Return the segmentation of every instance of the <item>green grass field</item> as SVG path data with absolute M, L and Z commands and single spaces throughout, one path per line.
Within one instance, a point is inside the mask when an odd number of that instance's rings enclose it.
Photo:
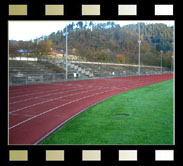
M 119 144 L 173 144 L 173 80 L 170 80 L 144 87 L 143 87 L 125 92 L 112 97 L 107 99 L 100 103 L 90 108 L 67 123 L 54 133 L 45 139 L 41 144 L 107 144 Z

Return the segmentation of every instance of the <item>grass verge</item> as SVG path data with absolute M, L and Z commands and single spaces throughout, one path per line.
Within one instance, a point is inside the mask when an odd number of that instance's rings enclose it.
M 166 81 L 132 90 L 122 93 L 107 99 L 96 105 L 90 108 L 86 111 L 82 113 L 78 116 L 71 120 L 50 136 L 43 140 L 41 144 L 83 144 L 111 144 L 109 145 L 118 144 L 130 144 L 128 145 L 135 144 L 151 144 L 162 145 L 173 144 L 173 80 Z

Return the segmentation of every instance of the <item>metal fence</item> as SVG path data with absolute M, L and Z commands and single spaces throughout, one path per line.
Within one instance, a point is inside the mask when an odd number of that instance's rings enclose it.
M 9 65 L 9 70 L 11 69 L 11 72 L 9 71 L 9 86 L 22 85 L 30 84 L 43 83 L 57 82 L 66 81 L 74 80 L 93 79 L 101 78 L 122 77 L 139 75 L 138 70 L 138 66 L 136 65 L 105 63 L 97 62 L 75 61 L 73 59 L 69 59 L 68 62 L 69 66 L 72 70 L 73 71 L 68 73 L 68 79 L 66 80 L 66 76 L 65 73 L 45 73 L 45 72 L 37 74 L 33 74 L 34 69 L 30 69 L 30 72 L 28 72 L 28 66 L 22 68 L 22 72 L 18 72 L 10 66 Z M 163 70 L 161 71 L 161 67 L 151 66 L 142 66 L 141 69 L 142 69 L 140 75 L 148 75 L 157 74 L 172 73 L 172 71 L 167 68 L 162 68 Z M 65 67 L 65 60 L 64 58 L 48 56 L 44 55 L 41 59 L 38 60 L 41 61 L 49 61 L 48 62 L 56 65 L 61 67 Z M 110 65 L 114 67 L 110 69 Z M 77 71 L 77 73 L 74 72 Z
M 67 81 L 65 78 L 65 74 L 61 73 L 62 74 L 16 74 L 18 75 L 13 74 L 9 74 L 9 86 L 24 85 L 32 84 L 43 83 L 59 82 L 70 81 L 76 80 L 93 79 L 104 78 L 121 77 L 132 76 L 139 75 L 139 73 L 135 72 L 137 73 L 131 72 L 127 72 L 129 73 L 114 73 L 116 74 L 110 73 L 98 73 L 93 77 L 86 78 L 80 77 L 80 75 L 69 74 Z M 149 72 L 141 74 L 142 75 L 162 74 L 168 73 L 172 73 L 173 72 L 165 71 L 163 73 L 159 72 Z
M 65 74 L 61 74 L 63 73 L 59 74 L 9 74 L 9 84 L 10 86 L 19 85 L 33 84 L 40 83 L 47 83 L 51 82 L 64 81 L 65 77 Z

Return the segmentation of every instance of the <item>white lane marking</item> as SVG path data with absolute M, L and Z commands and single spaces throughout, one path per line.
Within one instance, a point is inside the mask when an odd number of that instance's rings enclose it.
M 60 87 L 74 85 L 74 86 L 78 86 L 79 84 L 74 83 L 76 84 L 69 84 L 62 82 L 58 83 L 54 83 L 44 84 L 40 84 L 40 86 L 32 87 L 27 87 L 29 86 L 22 88 L 23 87 L 19 88 L 19 87 L 16 89 L 12 89 L 11 87 L 11 91 L 14 92 L 18 91 L 17 92 L 17 93 L 20 92 L 25 91 L 23 90 L 30 91 L 31 90 L 36 91 L 40 89 L 56 88 L 58 87 L 59 88 Z
M 113 89 L 111 90 L 105 91 L 97 93 L 87 96 L 77 99 L 61 105 L 48 110 L 32 117 L 21 122 L 16 124 L 16 125 L 13 126 L 8 129 L 10 130 L 16 127 L 29 121 L 38 117 L 54 110 L 62 107 L 66 105 L 68 105 L 81 100 L 94 96 L 98 95 L 99 94 L 105 93 L 111 91 L 115 90 Z M 118 89 L 114 89 L 116 90 Z
M 28 93 L 36 91 L 40 89 L 44 89 L 42 90 L 51 88 L 53 89 L 58 88 L 60 89 L 61 86 L 62 88 L 65 87 L 73 86 L 74 87 L 80 87 L 83 85 L 81 84 L 76 83 L 78 84 L 74 83 L 75 84 L 69 84 L 65 83 L 63 84 L 57 83 L 59 84 L 53 83 L 50 84 L 46 86 L 44 84 L 44 87 L 36 87 L 32 88 L 28 87 L 26 88 L 22 88 L 14 89 L 14 91 L 11 87 L 10 90 L 12 93 L 14 96 L 14 94 L 25 93 L 25 91 Z M 17 90 L 17 93 L 13 93 L 14 92 L 16 92 Z
M 56 98 L 47 100 L 39 103 L 33 104 L 32 105 L 21 108 L 15 110 L 10 112 L 10 114 L 16 112 L 20 111 L 24 109 L 32 107 L 38 105 L 46 103 L 52 101 L 60 99 L 65 97 L 72 96 L 77 94 L 81 94 L 80 93 L 76 93 L 74 94 L 68 95 Z M 142 84 L 146 83 L 144 82 L 149 82 L 149 80 L 145 81 L 144 81 L 137 84 L 134 85 L 136 86 Z M 85 92 L 83 93 L 85 93 L 89 92 L 87 91 Z M 127 89 L 129 86 L 128 84 Z M 124 87 L 123 87 L 124 89 L 126 88 Z M 134 84 L 129 84 L 132 85 Z M 120 89 L 122 88 L 117 88 Z M 91 91 L 93 90 L 88 90 Z M 106 88 L 108 88 L 107 86 Z M 103 89 L 102 87 L 101 89 Z
M 31 87 L 23 88 L 16 89 L 14 90 L 10 89 L 10 91 L 11 91 L 13 95 L 18 94 L 25 93 L 26 92 L 30 93 L 28 92 L 34 92 L 35 91 L 47 89 L 52 88 L 52 89 L 59 88 L 61 88 L 59 86 L 49 85 L 50 86 L 39 87 L 29 88 Z
M 11 116 L 31 116 L 31 117 L 35 115 L 22 114 L 11 114 Z
M 34 104 L 24 107 L 17 109 L 13 111 L 9 112 L 9 114 L 13 114 L 12 113 L 20 111 L 25 109 L 30 108 L 34 106 L 40 105 L 46 103 L 60 99 L 67 97 L 76 95 L 89 92 L 92 91 L 103 89 L 107 89 L 105 88 L 102 88 L 98 89 L 94 89 L 82 92 L 72 94 L 68 95 L 55 98 L 51 99 L 41 102 Z
M 26 92 L 26 95 L 25 93 L 24 95 L 25 91 L 24 93 L 23 91 L 23 95 L 12 96 L 8 98 L 12 99 L 22 97 L 28 96 L 31 95 L 35 95 L 44 93 L 48 92 L 52 92 L 60 90 L 64 90 L 63 86 L 62 89 L 58 88 L 52 88 L 51 90 L 38 92 L 37 91 L 32 93 Z M 70 87 L 70 88 L 66 90 L 70 90 L 69 89 L 72 88 L 84 87 L 85 89 L 86 85 L 81 86 L 80 84 L 80 86 L 76 85 L 72 86 L 74 87 Z M 51 88 L 49 87 L 45 89 Z M 66 86 L 65 88 L 67 88 Z M 11 92 L 10 93 L 11 95 Z
M 38 96 L 26 99 L 13 102 L 8 103 L 11 104 L 9 105 L 14 104 L 27 101 L 40 98 L 53 95 L 57 94 L 61 94 L 66 92 L 70 92 L 78 90 L 78 88 L 70 90 L 66 91 L 63 91 L 55 93 L 50 93 L 46 95 Z M 89 89 L 87 88 L 80 88 L 83 89 Z M 80 89 L 79 88 L 79 90 L 80 90 Z
M 31 95 L 35 95 L 43 93 L 56 91 L 60 90 L 64 90 L 59 88 L 55 88 L 47 91 L 36 92 L 38 91 L 31 93 L 27 93 L 23 95 L 13 96 L 8 98 L 12 99 L 20 97 L 23 97 Z M 11 92 L 10 91 L 10 93 L 11 93 Z M 24 91 L 24 93 L 25 93 L 25 92 Z
M 16 91 L 22 90 L 21 91 L 21 93 L 25 93 L 26 90 L 27 92 L 27 93 L 36 91 L 36 93 L 38 89 L 45 89 L 52 88 L 54 91 L 55 87 L 56 89 L 59 88 L 60 90 L 59 86 L 62 87 L 64 86 L 67 87 L 71 86 L 76 87 L 84 87 L 82 86 L 86 87 L 86 83 L 83 82 L 82 84 L 75 83 L 71 84 L 67 84 L 53 83 L 50 85 L 50 84 L 46 86 L 42 87 L 44 88 L 39 87 L 31 88 L 32 91 L 29 91 L 28 87 L 23 89 L 19 89 Z M 108 80 L 103 80 L 108 82 L 110 81 L 113 82 L 114 80 L 107 79 Z M 20 95 L 18 96 L 14 96 L 17 97 L 24 96 L 26 95 Z M 102 84 L 99 82 L 101 85 L 101 86 L 105 85 L 102 83 Z M 55 85 L 60 85 L 58 86 L 52 87 Z M 15 91 L 17 90 L 9 90 L 11 91 Z M 93 85 L 96 85 L 96 83 L 94 84 L 93 82 Z M 10 97 L 10 98 L 14 98 L 15 97 Z M 117 82 L 119 80 L 115 80 Z M 33 94 L 35 93 L 30 93 Z
M 32 117 L 17 124 L 9 128 L 9 130 L 10 130 L 24 123 L 40 116 L 47 113 L 52 111 L 56 109 L 72 103 L 76 102 L 80 100 L 82 100 L 86 98 L 88 98 L 92 96 L 96 96 L 96 95 L 111 91 L 119 89 L 120 88 L 115 88 L 117 89 L 114 89 L 98 93 L 93 94 L 88 96 L 83 97 L 79 99 L 75 100 L 72 101 L 61 105 L 48 110 Z M 148 82 L 146 81 L 143 82 L 138 84 L 139 85 L 145 82 Z
M 70 84 L 66 83 L 68 84 L 53 83 L 50 84 L 43 87 L 36 87 L 29 89 L 29 87 L 19 89 L 11 90 L 11 89 L 9 90 L 14 92 L 15 91 L 19 91 L 20 93 L 24 93 L 26 92 L 24 91 L 32 92 L 28 90 L 37 91 L 38 89 L 42 89 L 55 88 L 53 89 L 65 86 L 67 87 L 72 86 L 76 87 L 76 86 L 80 87 L 85 86 L 85 88 L 87 84 L 84 82 L 81 84 L 80 82 L 80 84 L 75 82 L 72 84 Z M 114 80 L 106 79 L 108 80 L 105 79 L 103 80 L 108 82 L 111 81 L 111 82 Z M 93 85 L 96 85 L 96 83 L 93 83 Z M 53 86 L 55 85 L 60 85 L 58 86 Z M 92 82 L 91 81 L 93 80 L 90 80 L 91 84 Z M 118 81 L 117 79 L 116 81 Z M 24 92 L 22 92 L 23 90 Z M 98 85 L 98 82 L 97 83 Z

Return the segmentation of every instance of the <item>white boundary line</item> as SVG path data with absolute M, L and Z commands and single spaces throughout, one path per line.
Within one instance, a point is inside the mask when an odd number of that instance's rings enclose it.
M 68 95 L 56 98 L 47 100 L 45 101 L 34 104 L 21 108 L 15 110 L 10 112 L 9 114 L 13 114 L 12 113 L 20 111 L 25 109 L 28 108 L 39 105 L 52 101 L 54 101 L 65 97 L 77 95 L 76 94 L 88 93 L 87 92 L 96 90 L 98 89 L 93 89 L 91 90 L 90 90 L 78 93 Z M 135 84 L 136 85 L 144 84 L 145 83 L 150 81 L 146 80 L 148 81 L 145 80 L 145 81 Z M 98 88 L 101 89 L 106 89 L 104 88 Z M 122 87 L 120 88 L 124 88 L 126 87 Z M 126 86 L 129 87 L 129 86 L 130 85 Z M 107 86 L 106 88 L 108 88 Z M 118 89 L 120 89 L 119 87 Z M 161 82 L 161 79 L 160 80 Z
M 42 93 L 46 93 L 48 91 L 44 91 L 38 92 L 37 91 L 32 93 L 27 92 L 23 92 L 23 95 L 20 94 L 20 95 L 9 97 L 11 99 L 21 97 L 29 96 L 30 95 L 34 95 L 35 93 L 35 95 L 38 94 Z M 64 88 L 62 89 L 58 88 L 54 88 L 54 89 L 49 90 L 51 89 L 49 89 L 48 92 L 56 91 L 61 90 L 65 89 Z M 50 87 L 46 88 L 48 89 Z M 69 89 L 68 88 L 68 90 L 69 90 Z M 36 92 L 37 92 L 38 93 L 36 93 Z M 28 94 L 25 94 L 26 93 Z
M 50 85 L 52 84 L 48 85 L 43 84 L 43 85 L 32 87 L 30 88 L 28 84 L 26 88 L 17 88 L 16 86 L 16 89 L 11 89 L 11 92 L 15 94 L 18 93 L 22 93 L 22 91 L 28 91 L 29 92 L 38 90 L 42 90 L 50 88 L 59 88 L 59 84 L 57 85 Z M 38 84 L 34 84 L 32 85 L 36 85 Z M 25 86 L 27 85 L 22 85 Z
M 107 89 L 105 88 L 102 88 L 98 89 L 94 89 L 86 91 L 81 92 L 68 95 L 64 96 L 62 96 L 55 98 L 44 101 L 37 103 L 24 107 L 17 109 L 13 111 L 9 112 L 9 114 L 13 114 L 12 113 L 20 111 L 25 109 L 30 108 L 34 106 L 40 105 L 46 103 L 60 99 L 67 97 L 76 95 L 84 93 L 88 93 L 88 92 L 102 89 Z
M 14 104 L 27 101 L 40 98 L 53 95 L 57 94 L 61 94 L 67 92 L 65 93 L 70 92 L 82 89 L 89 89 L 87 88 L 83 88 L 77 89 L 78 88 L 67 91 L 63 91 L 55 93 L 50 93 L 46 95 L 38 96 L 26 99 L 22 100 L 20 100 L 13 102 L 8 103 L 11 105 L 12 104 Z
M 18 126 L 23 123 L 32 119 L 34 119 L 34 117 L 37 117 L 42 115 L 46 113 L 61 107 L 72 103 L 83 99 L 87 98 L 91 96 L 95 96 L 95 95 L 107 92 L 107 91 L 103 91 L 105 92 L 102 92 L 90 95 L 79 99 L 74 100 L 69 102 L 53 108 L 39 114 L 34 116 L 33 117 L 23 121 L 9 128 L 10 129 L 14 128 L 14 127 Z M 134 85 L 138 85 L 143 84 L 148 82 L 148 80 L 146 81 L 141 82 L 137 84 Z M 115 89 L 107 90 L 109 91 L 111 91 L 116 90 L 121 88 L 116 88 Z M 153 84 L 153 82 L 150 82 L 150 84 Z M 69 95 L 67 96 L 72 96 L 73 94 Z M 105 88 L 100 88 L 103 89 L 107 89 Z M 94 90 L 90 90 L 88 91 L 92 91 Z M 160 78 L 159 82 L 161 80 Z M 16 113 L 18 111 L 17 109 Z M 88 92 L 83 92 L 86 93 Z M 95 90 L 97 90 L 96 88 Z M 11 113 L 13 113 L 12 111 Z
M 85 93 L 85 90 L 84 92 L 78 93 L 73 94 L 69 95 L 56 98 L 47 100 L 45 101 L 34 104 L 24 107 L 20 108 L 10 112 L 10 114 L 18 111 L 24 110 L 24 109 L 32 107 L 38 105 L 46 103 L 52 101 L 66 97 L 71 96 L 78 94 Z M 136 85 L 143 84 L 146 82 L 148 82 L 148 80 L 146 81 L 145 79 L 145 81 L 137 83 Z M 126 87 L 119 87 L 119 89 L 124 88 Z M 88 90 L 91 91 L 96 90 L 98 89 L 94 89 L 92 90 Z M 105 88 L 110 88 L 108 86 Z M 103 88 L 98 88 L 101 89 L 105 89 Z M 119 84 L 115 85 L 118 86 L 118 85 Z M 134 84 L 129 84 L 132 85 Z M 87 89 L 89 88 L 84 88 Z M 86 93 L 88 92 L 87 90 Z M 138 81 L 140 81 L 139 79 Z
M 110 96 L 99 101 L 85 108 L 79 112 L 75 114 L 63 122 L 56 126 L 57 127 L 53 129 L 44 136 L 42 137 L 37 141 L 32 145 L 37 145 L 38 144 L 42 141 L 47 137 L 58 130 L 61 126 L 62 126 L 67 122 L 69 121 L 83 112 L 95 105 L 113 96 L 118 95 L 116 94 L 111 96 Z
M 40 143 L 46 138 L 50 135 L 55 132 L 62 126 L 67 122 L 69 121 L 83 112 L 95 105 L 113 96 L 118 95 L 116 94 L 111 96 L 110 96 L 99 101 L 85 108 L 79 112 L 69 118 L 63 122 L 58 125 L 53 129 L 45 135 L 42 137 L 37 141 L 32 145 L 38 145 Z M 47 145 L 51 145 L 53 144 L 49 144 Z M 120 91 L 118 94 L 121 93 Z M 166 81 L 165 79 L 164 81 Z
M 159 81 L 157 82 L 166 81 L 166 80 L 158 79 Z M 70 102 L 66 104 L 71 104 L 72 102 Z M 101 93 L 105 93 L 105 92 L 101 92 Z M 144 82 L 147 82 L 147 81 L 144 81 Z M 101 102 L 102 100 L 98 102 Z M 73 101 L 73 102 L 76 102 L 76 101 Z M 92 94 L 91 96 L 93 96 Z M 88 96 L 89 98 L 90 96 Z M 23 122 L 21 122 L 22 124 Z M 36 116 L 37 117 L 37 115 Z M 151 83 L 152 84 L 152 83 Z M 128 89 L 128 88 L 127 88 Z M 110 90 L 111 91 L 111 90 Z M 107 91 L 106 92 L 107 92 Z M 120 93 L 120 92 L 119 92 Z M 96 95 L 96 94 L 95 94 Z M 107 97 L 108 98 L 108 97 Z M 81 99 L 80 99 L 81 100 Z M 78 101 L 78 100 L 77 100 Z M 87 108 L 86 108 L 87 109 Z M 47 112 L 48 112 L 48 111 Z M 27 120 L 26 121 L 27 121 Z M 9 130 L 10 130 L 10 129 Z M 54 129 L 53 129 L 54 130 Z M 9 138 L 9 137 L 8 138 Z
M 74 100 L 64 104 L 58 106 L 48 110 L 32 117 L 21 122 L 16 124 L 17 125 L 15 125 L 11 127 L 9 127 L 9 131 L 10 130 L 22 124 L 27 122 L 40 116 L 52 111 L 62 107 L 66 105 L 68 105 L 81 100 L 94 96 L 104 93 L 111 91 L 114 91 L 114 89 L 110 90 L 97 93 L 87 96 Z

